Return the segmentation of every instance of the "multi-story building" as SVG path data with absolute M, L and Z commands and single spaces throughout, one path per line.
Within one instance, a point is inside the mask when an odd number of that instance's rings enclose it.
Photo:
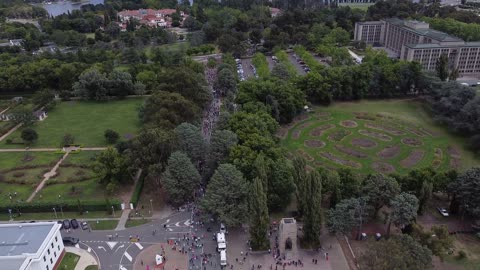
M 140 24 L 147 25 L 153 27 L 159 27 L 166 28 L 171 27 L 172 21 L 172 15 L 178 11 L 174 9 L 162 9 L 158 10 L 150 9 L 141 9 L 137 10 L 126 10 L 120 11 L 117 15 L 120 21 L 120 25 L 122 29 L 126 29 L 126 21 L 133 19 L 137 20 Z M 183 21 L 186 17 L 183 11 L 180 11 L 180 16 Z
M 65 252 L 64 245 L 60 231 L 61 225 L 54 222 L 41 222 L 38 223 L 0 224 L 0 269 L 17 270 L 56 270 Z
M 433 71 L 440 56 L 444 54 L 448 56 L 450 69 L 458 69 L 460 74 L 476 73 L 480 73 L 480 42 L 466 42 L 461 39 L 436 30 L 430 29 L 428 23 L 410 20 L 388 19 L 383 21 L 363 22 L 356 24 L 354 38 L 357 41 L 363 41 L 369 44 L 381 45 L 402 60 L 419 62 L 425 70 Z

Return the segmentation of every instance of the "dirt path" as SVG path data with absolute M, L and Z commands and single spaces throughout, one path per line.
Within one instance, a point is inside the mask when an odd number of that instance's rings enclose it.
M 69 153 L 68 150 L 63 156 L 55 165 L 50 171 L 44 174 L 44 178 L 27 200 L 27 202 L 31 202 L 38 192 L 42 190 L 46 182 L 52 177 L 56 175 L 56 172 L 61 163 L 65 160 Z
M 17 125 L 10 130 L 6 133 L 0 137 L 0 141 L 1 141 L 17 130 L 19 128 L 22 126 L 22 123 L 21 123 Z

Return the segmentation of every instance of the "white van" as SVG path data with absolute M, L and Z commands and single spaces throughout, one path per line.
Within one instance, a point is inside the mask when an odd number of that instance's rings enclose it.
M 227 261 L 226 252 L 225 250 L 221 250 L 220 253 L 220 264 L 221 266 L 225 266 L 227 265 Z

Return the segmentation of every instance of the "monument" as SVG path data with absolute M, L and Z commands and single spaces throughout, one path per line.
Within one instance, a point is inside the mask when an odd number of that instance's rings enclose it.
M 295 218 L 283 218 L 280 223 L 279 233 L 280 237 L 279 245 L 280 247 L 280 255 L 282 256 L 284 255 L 286 260 L 289 260 L 297 258 L 297 224 Z

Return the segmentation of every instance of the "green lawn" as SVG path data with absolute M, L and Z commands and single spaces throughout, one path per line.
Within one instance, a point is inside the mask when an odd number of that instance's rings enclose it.
M 25 221 L 34 220 L 45 220 L 49 221 L 53 220 L 70 219 L 75 218 L 81 220 L 81 219 L 98 218 L 111 218 L 114 216 L 107 214 L 107 211 L 98 211 L 85 213 L 81 215 L 77 212 L 63 212 L 63 215 L 60 209 L 57 209 L 57 217 L 53 211 L 44 213 L 24 213 L 20 216 L 14 212 L 15 215 L 14 220 L 17 221 L 27 220 Z M 9 218 L 8 213 L 0 213 L 0 220 L 8 220 Z
M 339 168 L 344 166 L 324 157 L 320 157 L 319 153 L 324 152 L 332 154 L 342 159 L 355 162 L 360 167 L 353 170 L 363 173 L 371 173 L 376 171 L 372 168 L 372 162 L 385 162 L 393 166 L 396 172 L 403 174 L 414 168 L 423 168 L 431 165 L 435 159 L 434 148 L 440 148 L 443 152 L 443 156 L 437 170 L 447 170 L 450 166 L 450 157 L 446 151 L 449 146 L 457 147 L 461 156 L 461 168 L 467 168 L 480 164 L 480 160 L 471 152 L 465 150 L 465 139 L 448 133 L 445 128 L 435 124 L 423 107 L 422 103 L 411 100 L 392 100 L 390 101 L 371 101 L 336 103 L 329 107 L 317 107 L 315 112 L 307 120 L 299 122 L 293 127 L 289 129 L 288 134 L 282 143 L 291 153 L 301 149 L 315 159 L 308 163 L 313 167 Z M 386 132 L 365 127 L 365 124 L 372 121 L 356 119 L 354 112 L 367 112 L 376 118 L 375 123 L 384 126 L 391 126 L 405 132 L 407 135 L 392 135 Z M 400 166 L 402 160 L 406 159 L 414 149 L 419 149 L 425 152 L 423 157 L 411 167 Z M 378 156 L 379 152 L 387 146 L 397 145 L 401 148 L 395 157 L 388 159 Z M 390 141 L 384 141 L 359 134 L 358 130 L 366 130 L 389 135 L 393 139 Z M 350 143 L 353 138 L 368 139 L 377 143 L 377 147 L 369 148 L 361 148 Z M 339 142 L 332 141 L 327 137 L 340 130 L 345 130 L 352 133 Z M 362 152 L 368 157 L 354 157 L 338 150 L 335 145 Z M 327 124 L 335 125 L 335 127 L 327 130 L 320 136 L 311 136 L 310 132 L 315 128 Z M 402 143 L 401 139 L 406 137 L 420 139 L 423 144 L 417 147 L 408 146 Z M 304 140 L 320 140 L 327 145 L 321 148 L 305 147 Z M 418 129 L 424 128 L 434 135 L 418 136 L 406 130 L 406 127 Z M 353 120 L 359 125 L 355 128 L 346 128 L 339 125 L 342 120 Z M 323 113 L 329 114 L 329 116 L 318 119 L 315 113 Z M 300 130 L 300 137 L 296 140 L 292 134 Z M 380 113 L 383 117 L 375 116 Z
M 118 223 L 118 220 L 99 220 L 97 224 L 97 222 L 89 222 L 89 224 L 92 230 L 111 230 L 115 229 Z
M 26 185 L 12 184 L 0 182 L 0 203 L 10 202 L 9 194 L 12 194 L 12 201 L 25 201 L 31 194 L 34 190 L 34 186 L 32 185 Z M 14 192 L 17 192 L 17 196 L 13 196 Z
M 15 170 L 5 173 L 3 173 L 4 181 L 8 183 L 22 184 L 29 185 L 33 185 L 37 184 L 43 179 L 43 175 L 47 172 L 50 171 L 50 167 L 39 167 L 37 168 L 31 168 L 27 169 Z
M 60 195 L 62 200 L 68 201 L 87 200 L 97 200 L 104 201 L 104 195 L 105 189 L 98 184 L 96 179 L 92 179 L 79 182 L 69 183 L 56 183 L 45 186 L 34 199 L 34 201 L 49 201 L 58 200 L 58 196 Z
M 127 228 L 138 226 L 145 224 L 151 221 L 152 220 L 146 219 L 128 219 L 125 226 Z
M 48 118 L 41 122 L 36 122 L 33 127 L 39 135 L 39 140 L 31 147 L 57 147 L 61 146 L 63 136 L 68 133 L 75 137 L 75 143 L 83 145 L 84 147 L 107 146 L 104 136 L 105 129 L 112 129 L 118 132 L 122 139 L 129 138 L 136 134 L 141 124 L 138 116 L 137 109 L 143 102 L 144 98 L 129 98 L 119 101 L 97 102 L 75 101 L 62 102 L 55 107 L 49 114 Z M 18 130 L 8 137 L 11 138 L 19 138 L 22 130 Z M 9 145 L 3 142 L 0 147 L 9 148 L 19 148 L 19 145 Z
M 67 157 L 62 164 L 63 165 L 71 164 L 76 165 L 87 165 L 91 164 L 95 157 L 99 152 L 100 151 L 81 151 L 77 153 L 70 153 Z
M 454 254 L 449 256 L 444 260 L 448 263 L 457 267 L 461 267 L 462 269 L 471 270 L 480 270 L 480 240 L 473 235 L 457 235 L 452 237 L 456 238 L 454 242 L 455 250 Z M 457 258 L 459 250 L 463 250 L 466 253 L 467 257 L 462 259 Z
M 73 270 L 77 264 L 80 258 L 81 257 L 75 254 L 67 252 L 64 256 L 62 260 L 57 269 L 60 270 Z
M 20 167 L 29 166 L 46 165 L 53 166 L 62 156 L 61 154 L 57 154 L 53 152 L 4 152 L 0 154 L 0 171 Z
M 84 269 L 87 270 L 98 270 L 98 266 L 96 265 L 91 265 L 89 266 L 88 266 Z

